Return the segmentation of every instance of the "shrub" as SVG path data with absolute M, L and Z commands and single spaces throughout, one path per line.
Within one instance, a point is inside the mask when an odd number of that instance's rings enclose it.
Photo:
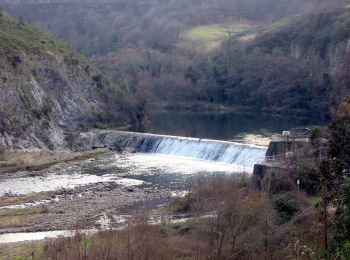
M 17 68 L 20 63 L 22 62 L 22 58 L 21 57 L 16 55 L 17 56 L 12 57 L 11 62 L 13 67 L 16 68 Z
M 102 74 L 97 74 L 93 76 L 92 75 L 92 80 L 95 82 L 97 87 L 99 88 L 103 88 L 103 78 Z
M 296 213 L 300 210 L 296 200 L 290 196 L 285 194 L 283 195 L 279 195 L 273 199 L 273 206 L 276 211 L 277 211 L 277 215 L 280 222 L 283 223 L 290 221 Z
M 298 179 L 300 183 L 300 189 L 304 191 L 309 195 L 313 196 L 317 194 L 317 187 L 318 186 L 314 185 L 314 181 L 310 178 L 310 174 L 315 171 L 315 167 L 313 163 L 305 160 L 300 160 L 296 162 L 296 167 L 293 173 L 293 177 L 295 181 L 295 183 Z
M 170 206 L 171 210 L 175 212 L 176 213 L 188 213 L 193 209 L 193 205 L 195 202 L 195 198 L 190 194 L 182 198 L 178 198 L 173 201 Z

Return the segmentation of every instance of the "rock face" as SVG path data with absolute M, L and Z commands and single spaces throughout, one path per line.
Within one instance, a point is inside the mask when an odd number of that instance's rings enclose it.
M 134 152 L 139 151 L 142 144 L 147 137 L 151 136 L 151 134 L 145 134 L 141 133 L 129 132 L 110 130 L 95 130 L 93 131 L 73 134 L 68 137 L 70 148 L 73 150 L 88 150 L 100 148 L 106 148 L 120 152 L 126 151 L 130 152 Z
M 83 126 L 95 125 L 101 123 L 113 122 L 113 126 L 120 126 L 137 124 L 137 117 L 134 109 L 130 104 L 127 93 L 112 84 L 92 65 L 86 59 L 62 42 L 23 23 L 15 21 L 3 15 L 0 18 L 0 147 L 18 148 L 22 149 L 36 147 L 40 148 L 45 147 L 52 149 L 65 147 L 65 131 L 71 131 Z

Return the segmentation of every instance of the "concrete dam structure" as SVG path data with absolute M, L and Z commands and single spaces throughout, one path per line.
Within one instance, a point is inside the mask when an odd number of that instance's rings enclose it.
M 210 161 L 242 166 L 248 168 L 253 168 L 255 164 L 265 160 L 266 147 L 232 142 L 204 139 L 162 135 L 128 132 L 109 130 L 97 130 L 80 134 L 74 137 L 74 145 L 77 147 L 84 147 L 85 149 L 98 148 L 106 148 L 120 152 L 126 152 L 149 153 L 184 157 L 192 159 Z

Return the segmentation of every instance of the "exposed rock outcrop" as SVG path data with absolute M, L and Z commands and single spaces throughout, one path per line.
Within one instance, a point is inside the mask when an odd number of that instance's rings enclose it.
M 40 148 L 44 147 L 52 149 L 66 146 L 64 131 L 71 131 L 83 127 L 104 123 L 113 122 L 113 126 L 120 126 L 137 124 L 137 117 L 127 92 L 111 84 L 91 63 L 64 43 L 21 22 L 15 21 L 4 15 L 0 19 L 0 147 L 18 148 L 22 149 L 36 147 Z

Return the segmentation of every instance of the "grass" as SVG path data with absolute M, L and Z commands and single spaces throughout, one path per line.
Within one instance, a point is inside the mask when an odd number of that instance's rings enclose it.
M 16 217 L 20 216 L 38 214 L 42 213 L 46 213 L 48 212 L 48 208 L 47 210 L 46 205 L 37 205 L 39 206 L 25 208 L 19 209 L 13 209 L 0 212 L 0 218 L 3 217 Z
M 40 221 L 38 220 L 46 217 L 43 215 L 49 212 L 49 207 L 46 205 L 37 205 L 39 206 L 25 208 L 21 209 L 13 209 L 2 211 L 0 213 L 0 229 L 2 228 L 21 227 L 25 226 L 29 226 Z
M 3 172 L 10 172 L 22 170 L 31 171 L 37 171 L 45 169 L 60 163 L 83 160 L 105 155 L 109 152 L 103 149 L 98 150 L 87 151 L 81 152 L 55 152 L 45 150 L 36 152 L 34 151 L 31 152 L 15 151 L 10 150 L 5 152 L 2 156 L 4 160 L 0 160 L 0 166 Z
M 76 52 L 67 44 L 62 42 L 56 38 L 33 27 L 21 21 L 17 21 L 3 14 L 0 18 L 0 55 L 5 55 L 9 57 L 11 55 L 17 56 L 23 58 L 28 54 L 34 52 L 45 53 L 49 55 L 59 55 L 76 61 L 83 65 L 87 64 L 86 59 L 80 54 Z
M 39 213 L 35 213 L 29 214 L 30 213 L 22 215 L 14 216 L 4 216 L 0 218 L 0 229 L 6 228 L 19 228 L 25 226 L 30 226 L 38 222 L 41 214 Z
M 60 160 L 43 162 L 37 163 L 33 163 L 35 164 L 24 166 L 25 170 L 30 171 L 37 171 L 45 169 L 63 162 L 69 162 L 83 160 L 96 157 L 105 155 L 108 152 L 104 151 L 92 151 L 94 152 L 89 152 L 81 154 L 75 155 L 72 157 L 65 158 Z
M 311 196 L 307 198 L 309 199 L 307 200 L 311 203 L 309 204 L 315 205 L 320 202 L 322 201 L 320 200 L 322 200 L 320 196 Z
M 186 41 L 192 42 L 196 42 L 199 47 L 209 50 L 215 49 L 215 48 L 219 47 L 220 43 L 224 40 L 231 36 L 234 36 L 250 28 L 250 25 L 247 23 L 230 23 L 226 24 L 215 24 L 200 26 L 193 27 L 185 32 L 184 32 L 183 36 Z
M 248 34 L 243 36 L 239 38 L 239 41 L 244 42 L 250 42 L 254 40 L 255 40 L 256 36 L 256 33 L 251 33 L 253 34 Z
M 45 246 L 44 242 L 27 242 L 29 243 L 24 243 L 6 244 L 0 245 L 0 259 L 18 260 L 33 259 L 44 259 L 44 256 L 39 252 L 43 251 L 44 246 Z

